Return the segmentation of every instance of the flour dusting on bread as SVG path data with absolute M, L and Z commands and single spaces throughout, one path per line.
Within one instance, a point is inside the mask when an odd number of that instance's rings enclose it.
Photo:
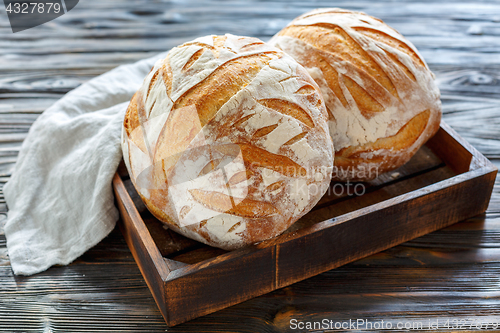
M 255 38 L 228 35 L 222 36 L 206 36 L 172 49 L 165 58 L 157 62 L 130 103 L 124 123 L 123 140 L 124 157 L 133 182 L 151 212 L 171 228 L 187 236 L 217 247 L 232 249 L 274 237 L 282 232 L 314 206 L 329 186 L 333 161 L 333 147 L 327 124 L 328 115 L 318 86 L 303 67 L 283 52 Z
M 379 20 L 363 13 L 334 8 L 314 10 L 298 17 L 271 39 L 270 43 L 285 51 L 305 67 L 321 89 L 329 114 L 329 127 L 336 152 L 335 166 L 341 169 L 348 168 L 355 172 L 367 165 L 375 165 L 383 173 L 404 164 L 414 154 L 419 147 L 437 131 L 440 122 L 441 110 L 440 94 L 431 72 L 416 48 L 398 32 Z M 415 139 L 398 136 L 402 129 L 419 115 L 429 110 L 428 117 L 420 132 L 413 130 Z M 378 154 L 376 159 L 359 158 L 359 153 L 380 151 L 389 151 L 386 155 Z M 404 147 L 390 149 L 391 140 L 384 140 L 392 137 L 394 142 L 404 139 L 408 144 Z M 345 178 L 333 176 L 338 179 L 369 180 L 362 177 Z M 380 139 L 385 141 L 384 147 L 380 147 L 381 143 Z M 411 126 L 415 125 L 420 122 L 414 121 Z

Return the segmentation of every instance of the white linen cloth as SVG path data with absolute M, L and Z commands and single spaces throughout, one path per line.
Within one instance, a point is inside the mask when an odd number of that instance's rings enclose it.
M 122 157 L 120 142 L 122 121 L 129 101 L 139 87 L 157 59 L 165 58 L 166 52 L 130 65 L 122 65 L 83 84 L 67 94 L 44 112 L 33 124 L 23 144 L 12 176 L 4 188 L 4 194 L 9 209 L 7 221 L 4 228 L 11 267 L 16 275 L 30 275 L 43 271 L 56 264 L 67 265 L 103 239 L 112 231 L 118 218 L 118 212 L 115 206 L 112 188 L 112 178 Z

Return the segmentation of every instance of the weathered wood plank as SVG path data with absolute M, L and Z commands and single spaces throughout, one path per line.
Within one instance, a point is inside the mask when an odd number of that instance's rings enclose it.
M 431 0 L 379 1 L 319 1 L 311 3 L 300 1 L 224 1 L 140 2 L 129 0 L 82 1 L 70 13 L 44 25 L 12 35 L 4 8 L 0 5 L 0 189 L 8 178 L 21 143 L 35 117 L 72 88 L 118 65 L 138 60 L 202 35 L 213 33 L 245 34 L 267 39 L 296 16 L 314 7 L 336 6 L 364 11 L 381 18 L 405 35 L 417 46 L 436 75 L 441 89 L 445 121 L 500 167 L 500 3 L 496 1 L 449 0 L 436 2 Z M 289 332 L 289 319 L 311 320 L 326 318 L 339 321 L 359 317 L 374 320 L 410 320 L 483 318 L 500 319 L 498 276 L 500 268 L 500 179 L 497 178 L 487 214 L 430 234 L 378 254 L 271 293 L 168 330 L 121 235 L 116 231 L 69 267 L 54 267 L 47 272 L 30 278 L 14 277 L 9 265 L 2 228 L 6 207 L 0 192 L 0 332 L 166 332 Z

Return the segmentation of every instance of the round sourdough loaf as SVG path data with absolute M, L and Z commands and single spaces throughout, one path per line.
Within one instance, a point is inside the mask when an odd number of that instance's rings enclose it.
M 441 116 L 440 93 L 434 81 L 434 76 L 414 46 L 400 34 L 380 20 L 360 12 L 331 8 L 314 10 L 298 17 L 271 39 L 270 43 L 289 54 L 308 70 L 321 89 L 329 115 L 329 127 L 335 149 L 335 159 L 333 173 L 333 180 L 354 180 L 363 181 L 373 179 L 379 174 L 395 169 L 407 162 L 414 154 L 439 128 Z
M 226 249 L 233 249 L 274 237 L 281 233 L 313 207 L 328 188 L 331 178 L 334 151 L 327 124 L 327 112 L 318 87 L 307 71 L 288 55 L 256 38 L 228 35 L 202 37 L 172 49 L 164 59 L 158 61 L 132 99 L 126 113 L 122 135 L 122 146 L 125 162 L 134 185 L 150 211 L 170 228 L 186 236 L 210 245 Z

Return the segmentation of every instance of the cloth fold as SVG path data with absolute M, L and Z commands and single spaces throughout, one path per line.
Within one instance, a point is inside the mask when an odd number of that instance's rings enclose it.
M 120 66 L 83 84 L 70 92 L 41 114 L 32 126 L 21 148 L 13 174 L 3 189 L 8 208 L 8 218 L 4 228 L 11 267 L 16 275 L 30 275 L 43 271 L 56 264 L 67 265 L 103 239 L 113 230 L 119 215 L 115 206 L 111 182 L 122 156 L 120 144 L 121 128 L 125 111 L 131 98 L 157 60 L 166 57 L 166 52 L 129 65 Z

